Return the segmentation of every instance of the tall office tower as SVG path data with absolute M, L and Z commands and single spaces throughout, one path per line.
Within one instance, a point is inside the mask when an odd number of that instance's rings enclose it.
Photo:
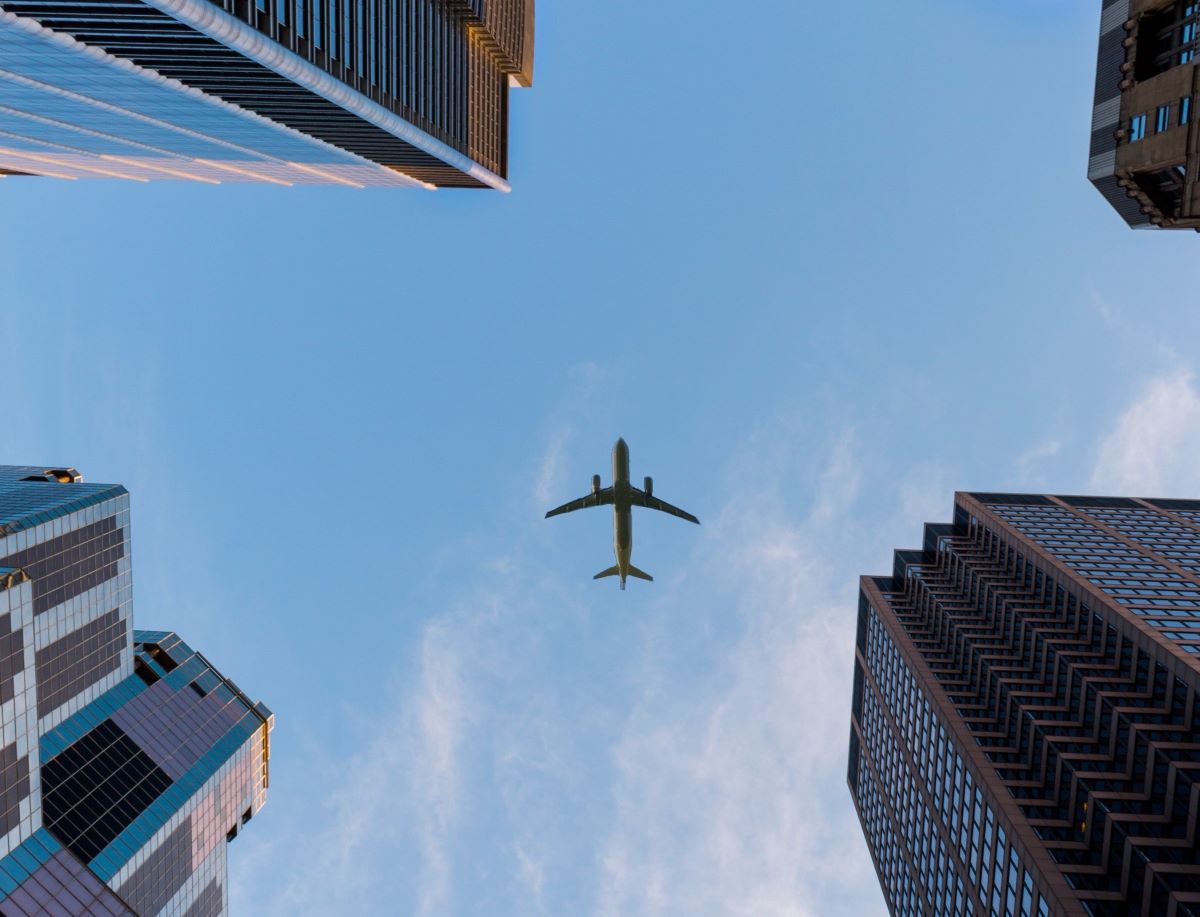
M 336 184 L 349 186 L 508 188 L 508 90 L 532 83 L 533 0 L 91 0 L 0 0 L 0 173 L 75 178 L 173 179 L 210 183 Z
M 889 907 L 894 915 L 1078 915 L 1200 916 L 1200 704 L 1200 501 L 958 493 L 952 523 L 926 525 L 923 550 L 896 552 L 892 576 L 861 579 L 848 781 Z
M 83 484 L 74 470 L 0 466 L 0 913 L 7 917 L 71 914 L 213 917 L 227 912 L 226 845 L 262 806 L 265 798 L 272 717 L 173 633 L 132 630 L 128 495 L 122 486 Z
M 1200 3 L 1195 0 L 1103 0 L 1088 177 L 1131 228 L 1200 228 L 1200 136 L 1194 112 L 1198 92 L 1197 53 L 1200 48 Z

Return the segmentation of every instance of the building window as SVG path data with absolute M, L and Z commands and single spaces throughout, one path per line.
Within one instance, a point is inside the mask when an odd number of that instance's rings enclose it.
M 1139 114 L 1131 119 L 1130 126 L 1130 134 L 1129 138 L 1130 142 L 1135 142 L 1144 139 L 1146 132 L 1146 124 L 1147 118 L 1145 114 Z
M 1155 133 L 1161 133 L 1170 128 L 1170 105 L 1164 105 L 1157 108 L 1156 112 Z
M 364 37 L 366 25 L 366 18 L 364 4 L 364 0 L 357 0 L 356 7 L 356 19 L 355 68 L 359 77 L 366 77 L 366 67 L 365 42 Z
M 1179 125 L 1185 125 L 1189 123 L 1190 119 L 1190 109 L 1191 97 L 1185 97 L 1180 99 L 1179 108 Z
M 338 26 L 339 16 L 337 0 L 330 0 L 328 21 L 329 33 L 329 52 L 331 59 L 337 60 L 338 56 L 339 41 L 338 40 Z
M 1137 31 L 1137 48 L 1134 78 L 1140 82 L 1175 66 L 1187 64 L 1195 59 L 1196 53 L 1200 46 L 1200 4 L 1189 0 L 1177 0 L 1156 12 L 1148 13 L 1139 20 Z

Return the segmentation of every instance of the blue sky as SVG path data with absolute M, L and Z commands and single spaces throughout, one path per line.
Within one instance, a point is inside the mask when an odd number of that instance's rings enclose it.
M 269 806 L 230 850 L 234 914 L 412 913 L 434 915 L 859 915 L 885 912 L 844 782 L 856 576 L 890 571 L 890 550 L 918 544 L 923 521 L 948 519 L 955 488 L 1193 496 L 1200 492 L 1194 236 L 1129 232 L 1085 180 L 1098 6 L 1093 0 L 834 4 L 677 2 L 540 3 L 536 86 L 512 97 L 512 195 L 0 181 L 0 317 L 4 329 L 2 462 L 77 465 L 90 480 L 123 482 L 132 491 L 136 621 L 177 631 L 276 713 Z M 657 578 L 623 592 L 590 576 L 611 563 L 611 520 L 601 512 L 542 521 L 545 509 L 585 492 L 619 434 L 630 442 L 634 476 L 653 474 L 657 493 L 699 514 L 702 528 L 643 513 L 635 519 L 635 562 Z

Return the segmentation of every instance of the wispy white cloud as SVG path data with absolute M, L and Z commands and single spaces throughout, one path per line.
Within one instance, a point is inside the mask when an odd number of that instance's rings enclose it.
M 1090 303 L 1097 316 L 1104 325 L 1111 327 L 1118 325 L 1117 311 L 1111 302 L 1093 286 L 1090 286 L 1088 298 Z
M 880 912 L 883 907 L 845 784 L 856 581 L 864 551 L 847 550 L 862 472 L 853 436 L 846 434 L 831 442 L 825 467 L 809 482 L 814 496 L 807 514 L 793 522 L 786 513 L 787 495 L 773 488 L 733 495 L 695 567 L 718 572 L 701 580 L 696 591 L 736 596 L 725 611 L 688 590 L 667 600 L 688 607 L 691 626 L 704 627 L 708 616 L 735 616 L 742 623 L 732 646 L 716 648 L 713 672 L 675 680 L 648 672 L 646 693 L 616 748 L 615 820 L 602 851 L 602 883 L 597 912 L 602 915 L 742 914 L 799 917 Z M 787 474 L 752 476 L 757 481 L 787 479 Z
M 569 603 L 534 602 L 528 598 L 527 563 L 522 563 L 520 546 L 505 542 L 474 547 L 478 555 L 473 578 L 445 596 L 445 605 L 433 611 L 422 626 L 410 673 L 391 673 L 382 700 L 371 709 L 346 711 L 356 722 L 354 752 L 345 756 L 317 748 L 329 787 L 319 807 L 302 812 L 303 835 L 283 838 L 273 845 L 253 844 L 231 865 L 237 894 L 247 901 L 264 895 L 248 878 L 265 862 L 287 858 L 289 883 L 254 904 L 255 912 L 278 917 L 312 917 L 334 913 L 378 913 L 382 902 L 400 912 L 438 917 L 473 907 L 457 890 L 466 863 L 462 862 L 463 830 L 472 805 L 496 806 L 493 788 L 478 783 L 498 782 L 501 795 L 512 795 L 511 807 L 520 805 L 512 773 L 548 771 L 536 748 L 546 727 L 517 707 L 505 708 L 487 695 L 505 686 L 519 668 L 510 661 L 520 640 L 528 638 L 528 617 L 569 610 Z M 506 845 L 514 882 L 532 903 L 524 911 L 537 913 L 546 872 L 535 835 L 516 823 Z M 496 747 L 490 776 L 469 755 L 471 744 Z M 552 434 L 538 465 L 543 470 L 553 465 L 566 437 Z
M 541 858 L 527 850 L 525 846 L 517 843 L 515 850 L 519 866 L 519 879 L 524 888 L 530 905 L 529 910 L 540 913 L 544 911 L 543 891 L 545 883 L 545 866 Z
M 1200 453 L 1200 396 L 1193 373 L 1189 369 L 1177 368 L 1151 378 L 1130 405 L 1123 411 L 1100 444 L 1090 482 L 1091 488 L 1097 492 L 1146 496 L 1191 496 L 1200 490 L 1200 463 L 1195 459 Z
M 562 468 L 564 451 L 571 434 L 571 428 L 563 425 L 551 433 L 541 461 L 534 488 L 534 506 L 548 506 L 562 489 Z
M 1064 445 L 1060 437 L 1052 436 L 1035 443 L 1019 455 L 1017 461 L 1017 471 L 1021 480 L 1027 480 L 1038 465 L 1046 460 L 1059 455 Z
M 452 636 L 440 621 L 426 627 L 422 648 L 421 679 L 415 700 L 416 752 L 405 771 L 412 777 L 413 806 L 417 819 L 422 863 L 418 912 L 425 915 L 445 914 L 449 909 L 451 878 L 451 847 L 460 810 L 460 777 L 459 754 L 466 725 L 467 711 L 459 660 L 454 649 Z
M 338 913 L 374 913 L 382 896 L 393 902 L 399 911 L 439 916 L 453 911 L 453 848 L 462 805 L 461 749 L 470 729 L 471 703 L 462 673 L 462 660 L 446 621 L 433 621 L 423 629 L 415 675 L 408 683 L 393 681 L 388 690 L 389 700 L 373 711 L 365 741 L 353 755 L 329 755 L 321 769 L 328 779 L 328 795 L 303 812 L 290 814 L 299 831 L 270 844 L 254 843 L 230 864 L 235 893 L 243 900 L 266 897 L 254 904 L 255 913 L 308 917 Z M 281 889 L 264 890 L 252 879 L 266 862 L 277 865 L 283 857 L 289 882 Z M 405 864 L 398 868 L 395 860 L 402 850 Z
M 800 422 L 783 421 L 766 428 L 731 459 L 726 498 L 703 528 L 686 576 L 658 578 L 642 628 L 629 630 L 630 671 L 610 677 L 591 698 L 559 696 L 563 672 L 586 657 L 562 659 L 594 612 L 591 595 L 562 582 L 518 538 L 476 543 L 468 580 L 425 620 L 407 677 L 399 677 L 372 715 L 361 752 L 328 768 L 334 788 L 307 841 L 288 840 L 262 856 L 293 860 L 292 887 L 255 913 L 305 915 L 377 912 L 381 901 L 395 901 L 397 911 L 434 915 L 475 912 L 484 892 L 494 913 L 804 917 L 883 914 L 882 900 L 845 783 L 857 577 L 878 570 L 892 547 L 917 544 L 921 521 L 945 519 L 956 482 L 952 469 L 936 461 L 905 467 L 880 495 L 865 496 L 880 460 L 850 431 L 819 439 Z M 1200 393 L 1191 374 L 1174 370 L 1150 381 L 1115 422 L 1099 449 L 1092 484 L 1115 493 L 1194 492 L 1200 473 L 1190 466 L 1200 444 Z M 540 506 L 559 485 L 570 434 L 566 425 L 551 431 L 529 467 Z M 1020 454 L 1018 471 L 1059 454 L 1062 441 L 1050 435 Z M 234 860 L 235 878 L 256 869 L 251 847 Z M 482 843 L 491 848 L 486 868 L 475 861 Z M 555 643 L 545 632 L 565 620 Z
M 732 463 L 728 499 L 706 523 L 686 578 L 661 577 L 647 596 L 651 613 L 628 623 L 625 672 L 596 668 L 597 684 L 563 671 L 602 663 L 603 656 L 577 649 L 594 618 L 602 630 L 621 625 L 595 610 L 530 554 L 536 542 L 477 545 L 474 572 L 423 624 L 410 668 L 369 715 L 358 753 L 325 762 L 332 789 L 323 805 L 302 814 L 307 836 L 241 851 L 233 864 L 239 895 L 251 896 L 244 878 L 262 860 L 287 860 L 292 883 L 254 911 L 269 916 L 377 912 L 384 901 L 398 913 L 473 914 L 484 899 L 493 913 L 689 914 L 828 917 L 882 913 L 882 902 L 845 782 L 857 575 L 875 569 L 889 547 L 918 537 L 920 520 L 940 516 L 950 503 L 943 468 L 926 465 L 900 477 L 887 506 L 864 512 L 862 446 L 851 432 L 834 436 L 814 450 L 808 432 L 784 425 L 752 440 Z M 553 435 L 531 469 L 546 468 L 557 445 Z

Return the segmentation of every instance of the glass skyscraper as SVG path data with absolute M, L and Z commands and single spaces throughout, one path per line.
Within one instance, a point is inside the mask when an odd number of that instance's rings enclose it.
M 227 913 L 226 845 L 262 807 L 267 789 L 271 711 L 247 696 L 174 633 L 132 629 L 128 494 L 122 486 L 83 483 L 72 469 L 0 466 L 0 911 L 4 916 L 77 914 L 214 917 Z
M 896 551 L 892 576 L 861 578 L 847 781 L 891 912 L 895 915 L 1077 915 L 1200 916 L 1200 574 L 1200 501 L 971 493 L 958 493 L 951 524 L 927 524 L 922 549 Z
M 533 0 L 95 0 L 0 0 L 0 175 L 36 175 L 64 178 L 174 179 L 201 182 L 327 183 L 351 186 L 507 188 L 508 88 L 532 83 Z

